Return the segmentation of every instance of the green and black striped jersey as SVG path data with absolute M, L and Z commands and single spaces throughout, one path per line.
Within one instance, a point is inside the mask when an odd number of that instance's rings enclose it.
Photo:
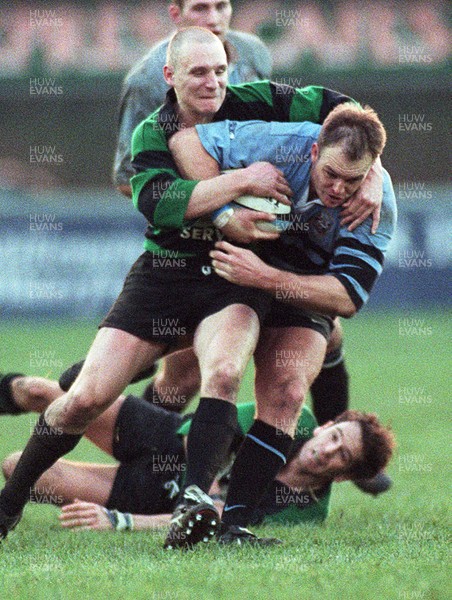
M 168 147 L 168 139 L 183 126 L 178 122 L 176 96 L 173 89 L 168 91 L 166 103 L 137 126 L 132 137 L 132 164 L 137 174 L 131 178 L 134 205 L 149 220 L 146 234 L 145 249 L 155 253 L 171 252 L 172 256 L 194 256 L 207 254 L 217 240 L 221 238 L 221 232 L 215 229 L 208 216 L 188 222 L 184 218 L 190 197 L 198 181 L 185 180 L 180 177 Z M 225 100 L 212 121 L 228 119 L 241 121 L 255 119 L 286 122 L 309 121 L 321 124 L 329 112 L 336 106 L 351 99 L 341 93 L 318 86 L 296 88 L 268 81 L 228 85 Z

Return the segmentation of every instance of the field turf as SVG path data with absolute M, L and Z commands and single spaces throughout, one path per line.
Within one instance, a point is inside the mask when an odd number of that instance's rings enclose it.
M 347 360 L 351 375 L 353 408 L 376 411 L 384 422 L 393 424 L 399 447 L 389 470 L 394 480 L 393 490 L 378 499 L 362 494 L 350 482 L 335 486 L 330 517 L 322 526 L 265 527 L 265 535 L 275 535 L 285 540 L 284 546 L 268 549 L 224 549 L 211 544 L 187 553 L 162 551 L 162 532 L 119 533 L 67 532 L 59 529 L 56 507 L 29 505 L 19 526 L 0 547 L 0 595 L 4 599 L 63 600 L 82 599 L 91 600 L 280 599 L 443 600 L 452 597 L 448 573 L 450 569 L 450 512 L 448 500 L 450 492 L 450 370 L 446 352 L 451 336 L 448 315 L 423 312 L 385 315 L 368 311 L 345 324 Z M 19 320 L 0 323 L 0 369 L 56 377 L 70 363 L 84 356 L 96 329 L 93 322 L 34 322 Z M 0 457 L 23 447 L 36 420 L 35 415 L 0 418 Z M 79 460 L 110 461 L 84 440 L 70 456 Z M 251 398 L 252 372 L 250 368 L 242 389 L 241 401 Z

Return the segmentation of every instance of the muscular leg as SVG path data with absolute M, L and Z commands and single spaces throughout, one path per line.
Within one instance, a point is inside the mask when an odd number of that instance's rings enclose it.
M 51 404 L 40 419 L 28 444 L 13 474 L 6 484 L 0 495 L 0 507 L 6 515 L 14 515 L 19 513 L 29 498 L 30 491 L 39 477 L 61 457 L 76 446 L 81 436 L 90 423 L 117 398 L 135 374 L 152 364 L 166 350 L 162 344 L 151 344 L 122 331 L 110 328 L 103 328 L 98 333 L 89 352 L 83 368 L 70 390 Z M 113 355 L 115 360 L 111 361 Z
M 316 376 L 322 363 L 326 347 L 326 340 L 321 334 L 311 329 L 290 327 L 292 328 L 267 328 L 263 330 L 255 355 L 257 416 L 239 451 L 231 472 L 231 478 L 223 516 L 224 525 L 246 527 L 268 486 L 285 463 L 291 444 L 302 405 L 310 385 Z
M 348 382 L 349 378 L 344 359 L 342 349 L 343 333 L 339 317 L 334 320 L 334 328 L 327 348 L 327 352 L 325 358 L 321 371 L 313 383 L 310 390 L 312 399 L 313 411 L 318 423 L 322 424 L 335 418 L 349 408 L 349 387 Z
M 217 397 L 227 401 L 235 403 L 242 378 L 247 365 L 255 350 L 260 330 L 258 317 L 252 309 L 246 306 L 238 304 L 233 304 L 204 320 L 197 329 L 194 342 L 194 349 L 199 361 L 199 365 L 201 376 L 201 395 Z
M 233 304 L 202 320 L 195 334 L 194 347 L 199 363 L 201 374 L 201 397 L 199 405 L 193 418 L 187 440 L 187 468 L 185 485 L 181 493 L 181 499 L 173 514 L 171 525 L 164 544 L 164 548 L 188 547 L 202 540 L 207 541 L 215 534 L 215 529 L 219 522 L 219 515 L 211 500 L 207 495 L 217 473 L 225 463 L 238 427 L 236 401 L 238 391 L 247 363 L 255 348 L 259 333 L 259 320 L 256 313 L 250 307 L 240 304 Z
M 202 382 L 200 403 L 193 419 L 187 443 L 187 463 L 186 486 L 194 484 L 207 493 L 217 472 L 224 464 L 237 427 L 237 411 L 235 405 L 240 384 L 247 364 L 254 351 L 259 333 L 259 321 L 255 312 L 245 305 L 233 304 L 203 320 L 195 334 L 194 348 L 199 361 Z
M 45 412 L 46 421 L 50 427 L 60 427 L 67 434 L 81 434 L 94 419 L 110 405 L 114 402 L 135 375 L 145 369 L 164 353 L 166 348 L 163 344 L 151 343 L 143 340 L 121 330 L 110 328 L 101 328 L 98 333 L 87 356 L 81 371 L 68 392 L 51 404 Z
M 56 381 L 46 379 L 41 377 L 27 376 L 21 376 L 14 379 L 11 383 L 12 394 L 15 404 L 25 411 L 39 413 L 43 411 L 57 398 L 63 395 L 63 392 Z M 88 427 L 85 432 L 85 436 L 93 443 L 108 454 L 112 456 L 112 447 L 113 431 L 119 411 L 126 396 L 120 395 L 116 401 L 107 409 L 96 418 Z
M 293 436 L 302 406 L 310 386 L 319 372 L 324 358 L 327 345 L 325 338 L 313 329 L 292 327 L 288 328 L 268 328 L 264 329 L 255 354 L 256 374 L 255 384 L 256 388 L 257 418 Z
M 38 479 L 33 489 L 33 498 L 35 502 L 62 505 L 71 503 L 76 499 L 99 504 L 105 506 L 111 493 L 118 466 L 114 465 L 91 464 L 71 461 L 60 459 Z M 18 452 L 7 457 L 2 464 L 2 468 L 5 479 L 9 479 L 22 453 Z
M 166 357 L 162 362 L 162 367 L 152 382 L 146 388 L 142 397 L 147 401 L 178 412 L 184 409 L 199 390 L 201 377 L 199 369 L 198 360 L 192 348 L 188 348 L 174 353 Z

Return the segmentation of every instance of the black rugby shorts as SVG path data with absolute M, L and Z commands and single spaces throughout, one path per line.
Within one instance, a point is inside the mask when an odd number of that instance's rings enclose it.
M 123 330 L 142 339 L 163 343 L 173 347 L 181 336 L 192 335 L 202 320 L 230 305 L 237 303 L 247 305 L 255 311 L 262 325 L 263 320 L 270 306 L 271 298 L 261 291 L 232 284 L 216 274 L 209 264 L 202 264 L 198 258 L 179 258 L 162 261 L 157 255 L 146 251 L 137 260 L 127 275 L 122 291 L 100 327 L 111 327 Z

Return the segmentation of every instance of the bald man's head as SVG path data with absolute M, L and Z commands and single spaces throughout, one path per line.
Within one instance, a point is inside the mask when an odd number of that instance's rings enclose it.
M 165 81 L 174 88 L 178 104 L 179 118 L 187 126 L 210 121 L 221 106 L 225 97 L 227 81 L 227 57 L 223 44 L 218 37 L 208 30 L 200 27 L 191 27 L 179 31 L 171 38 L 167 53 L 167 60 L 164 70 Z
M 188 49 L 195 44 L 213 44 L 218 48 L 222 48 L 226 55 L 223 45 L 219 38 L 208 29 L 200 27 L 187 27 L 189 28 L 182 29 L 174 34 L 169 43 L 167 50 L 166 65 L 174 69 L 180 64 L 181 60 L 186 54 Z

